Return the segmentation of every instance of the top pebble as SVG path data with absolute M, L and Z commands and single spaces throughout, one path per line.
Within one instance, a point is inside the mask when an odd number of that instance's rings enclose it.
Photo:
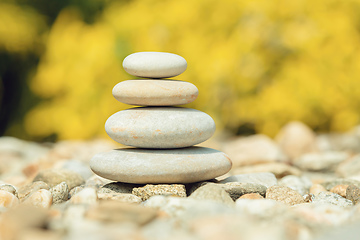
M 137 52 L 139 53 L 134 53 L 126 57 L 123 62 L 123 66 L 126 72 L 130 74 L 138 77 L 151 78 L 168 78 L 173 77 L 179 75 L 185 71 L 187 67 L 187 63 L 185 59 L 178 55 L 170 53 L 160 52 Z

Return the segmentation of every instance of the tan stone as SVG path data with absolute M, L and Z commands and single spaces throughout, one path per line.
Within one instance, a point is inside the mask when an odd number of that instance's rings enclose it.
M 33 181 L 42 181 L 46 183 L 51 187 L 53 187 L 61 183 L 62 182 L 66 182 L 70 190 L 71 189 L 85 183 L 84 179 L 77 173 L 69 170 L 63 169 L 47 169 L 49 170 L 44 170 L 40 171 Z
M 23 201 L 29 196 L 35 192 L 41 189 L 44 189 L 49 190 L 49 185 L 42 181 L 35 181 L 35 182 L 28 184 L 24 186 L 19 189 L 18 194 L 20 200 Z
M 283 150 L 291 159 L 295 159 L 303 154 L 312 152 L 316 152 L 318 151 L 316 143 L 316 136 L 314 132 L 306 125 L 301 122 L 294 121 L 289 123 L 282 128 L 277 135 L 275 139 Z
M 16 196 L 9 192 L 8 191 L 0 190 L 0 207 L 11 208 L 18 205 L 19 204 L 19 200 Z
M 248 193 L 250 194 L 245 194 L 240 197 L 239 199 L 261 199 L 265 198 L 258 193 Z
M 345 185 L 341 184 L 342 185 L 337 185 L 330 189 L 330 192 L 336 193 L 337 194 L 345 198 L 346 198 L 346 190 L 349 185 Z
M 93 205 L 97 203 L 98 199 L 96 191 L 94 188 L 85 188 L 73 196 L 72 196 L 70 200 L 70 203 L 77 204 L 86 204 Z
M 358 154 L 341 163 L 339 165 L 336 170 L 337 175 L 341 177 L 347 178 L 359 175 L 360 169 L 360 154 Z
M 34 178 L 38 172 L 39 170 L 39 163 L 37 162 L 33 163 L 31 163 L 26 166 L 22 169 L 22 171 L 26 177 L 30 178 Z
M 64 236 L 59 232 L 42 229 L 26 229 L 21 231 L 20 231 L 18 236 L 17 239 L 20 240 L 50 240 L 48 239 L 55 240 L 60 240 L 64 239 Z
M 266 199 L 271 199 L 282 202 L 289 205 L 294 205 L 302 203 L 305 203 L 305 201 L 301 195 L 296 191 L 288 187 L 284 186 L 271 186 L 273 187 L 268 188 L 266 192 Z
M 44 209 L 50 208 L 51 205 L 53 200 L 52 195 L 50 191 L 45 189 L 41 189 L 33 193 L 27 198 L 25 199 L 23 203 L 26 205 L 42 208 L 46 208 Z
M 233 163 L 233 167 L 238 167 L 263 163 L 282 162 L 286 160 L 286 157 L 278 145 L 270 138 L 262 134 L 258 134 L 247 137 L 240 137 L 228 142 L 224 145 L 223 150 L 231 158 Z
M 133 188 L 132 193 L 133 194 L 139 197 L 144 201 L 148 199 L 152 196 L 158 195 L 175 196 L 182 197 L 186 197 L 186 190 L 184 185 L 180 184 L 162 184 L 156 185 L 148 184 L 143 187 Z
M 169 106 L 187 104 L 193 102 L 197 98 L 198 94 L 198 90 L 196 86 L 191 83 L 183 81 L 173 80 L 160 80 L 142 79 L 140 80 L 132 80 L 124 81 L 119 83 L 113 88 L 112 92 L 114 97 L 120 102 L 132 105 L 149 106 Z
M 69 191 L 69 199 L 81 191 L 85 188 L 85 185 L 83 185 L 75 187 Z
M 122 202 L 133 203 L 141 203 L 142 201 L 143 200 L 139 197 L 133 194 L 125 193 L 98 193 L 98 199 L 101 200 L 114 200 Z
M 314 184 L 310 187 L 309 192 L 310 193 L 315 195 L 315 196 L 319 194 L 320 192 L 327 191 L 322 185 L 318 184 Z
M 32 206 L 28 206 L 21 204 L 17 206 L 2 214 L 0 220 L 0 239 L 19 239 L 23 232 L 29 229 L 45 229 L 46 225 L 48 221 L 48 216 L 46 210 L 41 208 L 37 208 Z

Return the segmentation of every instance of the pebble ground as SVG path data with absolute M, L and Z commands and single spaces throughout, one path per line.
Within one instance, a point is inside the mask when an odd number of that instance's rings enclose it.
M 134 184 L 114 182 L 99 177 L 92 173 L 88 164 L 91 157 L 97 153 L 119 147 L 112 142 L 103 140 L 85 141 L 64 141 L 53 144 L 40 144 L 7 137 L 0 137 L 0 239 L 145 239 L 297 239 L 301 240 L 322 239 L 357 239 L 360 232 L 360 152 L 360 126 L 346 133 L 316 134 L 305 125 L 299 122 L 292 122 L 285 126 L 274 139 L 259 135 L 221 140 L 210 140 L 203 145 L 223 151 L 229 155 L 233 162 L 233 168 L 227 175 L 206 181 L 189 184 Z

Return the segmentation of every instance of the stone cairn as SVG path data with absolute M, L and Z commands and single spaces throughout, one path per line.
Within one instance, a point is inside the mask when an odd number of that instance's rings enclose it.
M 116 149 L 111 151 L 97 154 L 90 160 L 90 167 L 97 175 L 111 180 L 128 183 L 150 184 L 163 183 L 191 183 L 211 179 L 227 173 L 231 168 L 232 164 L 227 155 L 222 152 L 209 148 L 193 146 L 210 138 L 215 131 L 215 124 L 212 118 L 205 113 L 194 109 L 178 107 L 173 106 L 194 102 L 198 95 L 198 88 L 189 82 L 165 79 L 176 76 L 184 72 L 188 65 L 184 58 L 176 54 L 160 52 L 139 52 L 127 56 L 122 63 L 126 72 L 137 77 L 148 79 L 129 80 L 118 83 L 113 89 L 113 96 L 119 101 L 126 104 L 141 106 L 117 112 L 108 118 L 105 125 L 106 132 L 112 139 L 124 145 L 131 146 L 131 148 Z

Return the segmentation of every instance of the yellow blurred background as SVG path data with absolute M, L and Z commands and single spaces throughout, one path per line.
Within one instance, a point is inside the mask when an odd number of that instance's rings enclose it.
M 258 132 L 273 136 L 286 123 L 292 120 L 301 120 L 317 131 L 345 131 L 360 123 L 360 0 L 307 0 L 255 0 L 251 1 L 235 0 L 184 0 L 180 1 L 158 0 L 133 0 L 129 1 L 101 0 L 50 0 L 0 0 L 0 58 L 1 134 L 39 141 L 52 141 L 66 139 L 86 139 L 105 136 L 104 125 L 107 118 L 117 111 L 131 107 L 116 101 L 111 94 L 112 87 L 122 80 L 135 79 L 122 69 L 122 61 L 128 54 L 141 51 L 161 51 L 179 54 L 188 61 L 188 69 L 176 79 L 192 82 L 199 88 L 199 99 L 187 106 L 206 112 L 214 118 L 219 132 L 225 130 L 235 134 Z

